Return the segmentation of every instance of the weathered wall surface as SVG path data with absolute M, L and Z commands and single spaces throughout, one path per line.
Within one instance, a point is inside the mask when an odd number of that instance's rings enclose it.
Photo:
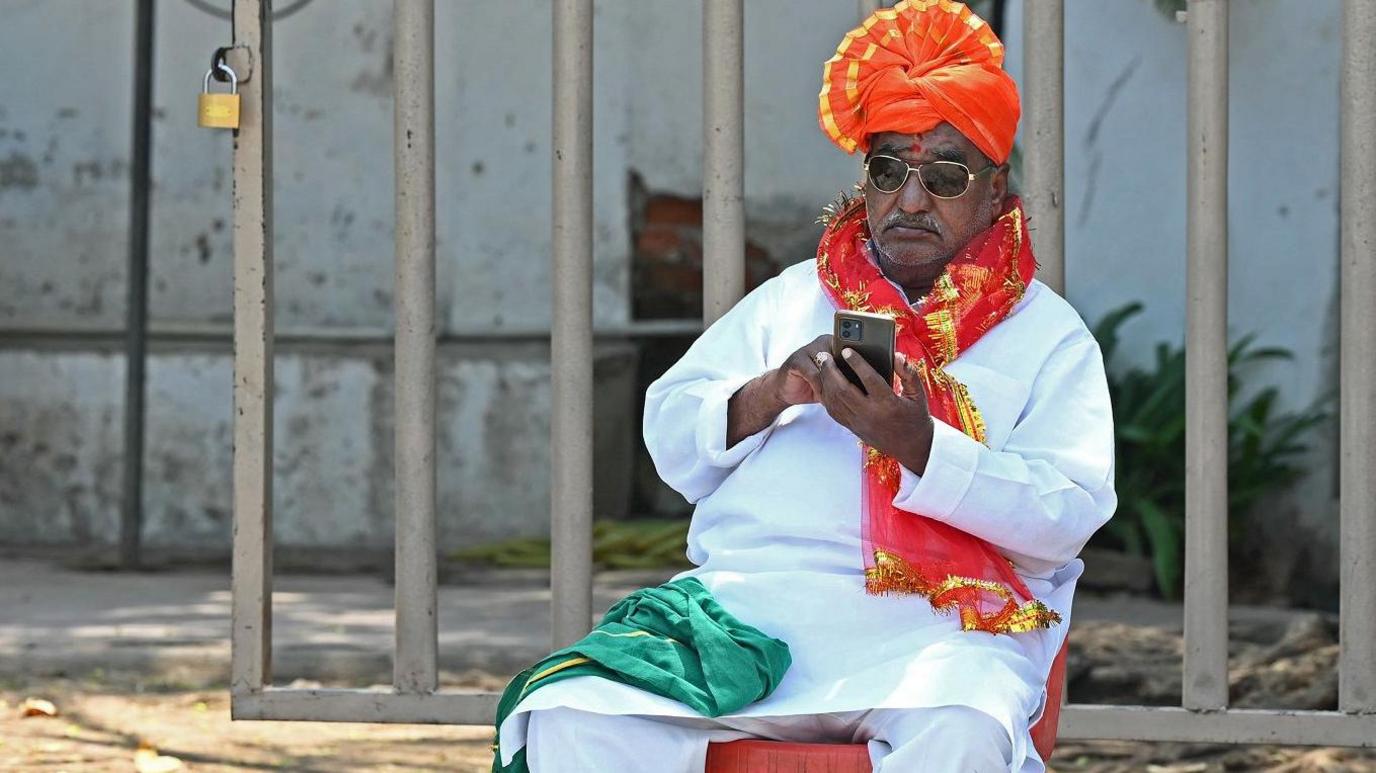
M 1340 1 L 1245 0 L 1230 3 L 1229 328 L 1233 337 L 1255 332 L 1261 344 L 1290 348 L 1295 359 L 1256 367 L 1246 375 L 1249 389 L 1275 383 L 1288 410 L 1336 393 L 1337 373 L 1339 70 L 1341 15 Z M 1146 312 L 1124 330 L 1123 362 L 1149 362 L 1154 341 L 1183 341 L 1185 309 L 1186 209 L 1186 30 L 1144 0 L 1105 2 L 1070 0 L 1066 15 L 1066 226 L 1068 295 L 1090 321 L 1134 299 L 1146 302 Z M 1307 579 L 1321 582 L 1310 598 L 1330 605 L 1337 572 L 1336 433 L 1331 429 L 1313 436 L 1312 474 L 1287 496 L 1266 503 L 1248 527 L 1249 539 L 1275 585 L 1301 592 Z M 1022 74 L 1021 3 L 1010 3 L 1009 62 L 1016 78 Z
M 0 544 L 114 543 L 118 538 L 121 485 L 123 357 L 98 351 L 38 351 L 17 349 L 0 350 L 0 454 Z M 368 548 L 389 546 L 393 531 L 392 385 L 390 353 L 372 346 L 349 354 L 288 350 L 279 354 L 275 379 L 274 530 L 279 544 Z M 439 364 L 437 434 L 439 537 L 445 549 L 544 529 L 549 507 L 549 398 L 548 346 L 517 343 L 504 348 L 464 345 L 443 347 Z M 146 462 L 146 545 L 214 548 L 228 545 L 231 501 L 231 363 L 227 352 L 161 351 L 149 358 Z M 630 459 L 633 428 L 623 407 L 631 402 L 635 359 L 631 346 L 603 345 L 595 367 L 598 387 L 596 448 L 600 459 Z M 598 465 L 596 506 L 601 513 L 624 512 L 630 484 L 629 463 Z
M 109 543 L 116 535 L 120 497 L 123 361 L 105 342 L 81 334 L 122 328 L 125 308 L 132 4 L 121 2 L 0 1 L 0 71 L 27 76 L 0 78 L 0 323 L 8 346 L 0 354 L 0 446 L 5 454 L 0 492 L 0 542 Z M 339 335 L 383 336 L 392 328 L 392 87 L 390 2 L 330 0 L 275 24 L 275 170 L 277 327 L 308 342 L 279 352 L 277 370 L 276 530 L 283 544 L 374 545 L 390 541 L 392 504 L 390 352 L 346 349 L 330 342 Z M 548 347 L 486 335 L 546 331 L 549 325 L 550 23 L 542 2 L 439 4 L 437 17 L 438 297 L 441 331 L 447 341 L 440 377 L 440 528 L 445 545 L 545 529 L 548 517 Z M 229 41 L 229 25 L 178 0 L 158 2 L 149 316 L 155 330 L 226 332 L 231 319 L 230 134 L 195 127 L 194 101 L 212 47 Z M 228 545 L 230 507 L 229 362 L 223 342 L 177 346 L 150 358 L 144 531 L 150 544 Z M 629 313 L 624 161 L 625 68 L 607 55 L 598 60 L 598 153 L 594 295 L 598 323 L 622 324 Z M 634 353 L 624 345 L 608 345 L 599 359 L 598 455 L 625 462 L 598 466 L 598 511 L 624 513 L 631 471 Z M 62 353 L 46 351 L 25 336 L 36 330 L 64 332 Z M 617 36 L 601 12 L 598 34 Z
M 123 324 L 132 5 L 112 0 L 3 1 L 0 5 L 0 69 L 25 77 L 6 77 L 0 87 L 0 242 L 6 249 L 0 268 L 0 325 L 114 327 Z M 391 3 L 363 0 L 317 2 L 274 26 L 276 260 L 279 328 L 391 326 L 392 246 Z M 437 112 L 439 297 L 446 331 L 548 328 L 550 22 L 541 2 L 439 3 L 437 17 Z M 195 99 L 213 47 L 228 42 L 229 25 L 177 0 L 157 3 L 151 314 L 161 321 L 226 322 L 230 318 L 229 134 L 195 126 Z M 599 58 L 595 293 L 598 319 L 612 323 L 626 319 L 626 251 L 623 143 L 625 69 L 610 55 Z M 617 38 L 602 12 L 598 32 Z
M 44 77 L 7 78 L 0 88 L 4 258 L 3 319 L 31 325 L 80 318 L 93 325 L 118 325 L 122 319 L 124 196 L 128 138 L 127 90 L 97 76 L 128 61 L 131 18 L 125 3 L 76 0 L 3 0 L 5 71 L 42 73 Z M 1150 294 L 1143 339 L 1178 337 L 1183 309 L 1184 33 L 1144 0 L 1071 1 L 1067 15 L 1068 231 L 1073 297 L 1090 318 L 1127 299 Z M 391 244 L 389 16 L 386 2 L 334 0 L 328 14 L 312 6 L 276 26 L 280 325 L 388 325 Z M 513 320 L 501 307 L 514 286 L 536 293 L 548 248 L 548 18 L 536 2 L 438 5 L 441 250 L 449 309 L 457 287 L 466 294 L 454 330 Z M 1233 233 L 1236 325 L 1314 352 L 1322 326 L 1285 324 L 1317 305 L 1293 289 L 1277 255 L 1334 255 L 1337 1 L 1250 0 L 1233 5 Z M 695 194 L 700 188 L 700 13 L 692 4 L 650 3 L 599 5 L 597 66 L 600 255 L 625 252 L 624 171 L 635 168 L 650 190 Z M 155 318 L 223 320 L 228 316 L 227 139 L 193 126 L 191 108 L 209 46 L 227 36 L 227 26 L 183 2 L 159 3 L 155 250 Z M 781 19 L 800 18 L 796 2 L 764 0 L 747 5 L 747 192 L 753 220 L 795 219 L 854 176 L 854 161 L 836 153 L 815 129 L 816 70 L 853 12 L 842 3 L 821 3 L 781 37 Z M 601 281 L 598 310 L 608 321 L 625 318 L 624 287 Z M 1009 69 L 1020 71 L 1020 3 L 1013 2 L 1008 22 Z M 1331 292 L 1331 265 L 1310 260 L 1314 296 Z M 1301 164 L 1265 164 L 1300 138 L 1308 144 Z M 548 313 L 545 298 L 521 298 L 531 321 Z M 1302 393 L 1318 379 L 1294 368 Z
M 118 330 L 123 320 L 132 11 L 116 0 L 0 0 L 0 72 L 26 75 L 0 78 L 0 326 L 14 339 L 31 328 Z M 1231 328 L 1296 351 L 1295 361 L 1261 370 L 1255 379 L 1280 385 L 1289 406 L 1308 404 L 1334 384 L 1337 227 L 1339 0 L 1242 0 L 1232 3 Z M 1148 312 L 1126 330 L 1126 359 L 1142 361 L 1156 341 L 1183 338 L 1185 241 L 1185 30 L 1144 0 L 1069 0 L 1066 31 L 1068 296 L 1091 321 L 1127 301 L 1143 300 Z M 385 333 L 391 326 L 392 246 L 390 3 L 377 0 L 322 0 L 276 25 L 276 169 L 278 322 L 280 330 Z M 548 328 L 550 23 L 547 5 L 537 0 L 437 3 L 437 93 L 440 310 L 445 334 L 459 337 Z M 603 326 L 629 319 L 631 173 L 650 193 L 697 197 L 701 188 L 701 16 L 697 3 L 601 1 L 596 12 L 596 317 Z M 778 265 L 808 258 L 815 242 L 814 213 L 857 175 L 857 160 L 833 150 L 815 126 L 820 67 L 855 16 L 854 2 L 753 0 L 746 4 L 746 191 L 750 238 Z M 158 2 L 152 282 L 154 326 L 225 326 L 230 314 L 228 135 L 194 127 L 194 99 L 212 46 L 228 42 L 229 26 L 179 0 Z M 4 354 L 4 395 L 27 395 L 23 418 L 9 401 L 0 405 L 0 437 L 30 449 L 66 413 L 78 412 L 83 440 L 63 474 L 16 475 L 8 452 L 0 540 L 22 533 L 47 539 L 109 538 L 118 478 L 120 360 L 99 352 L 48 354 L 25 348 Z M 280 520 L 300 536 L 378 533 L 366 507 L 389 508 L 390 496 L 377 494 L 337 529 L 309 525 L 301 503 L 346 496 L 331 488 L 291 484 L 293 464 L 329 471 L 328 480 L 361 476 L 387 435 L 334 412 L 306 413 L 283 406 Z M 150 423 L 173 404 L 212 436 L 229 398 L 222 354 L 186 350 L 154 357 Z M 218 530 L 202 506 L 178 505 L 178 473 L 157 460 L 161 453 L 227 473 L 227 442 L 171 431 L 150 435 L 149 516 L 191 539 Z M 281 362 L 283 396 L 324 385 L 333 399 L 356 407 L 377 390 L 377 367 L 324 344 Z M 1333 565 L 1332 452 L 1325 446 L 1313 459 L 1320 469 L 1279 522 L 1319 547 L 1316 572 Z M 95 503 L 87 526 L 52 527 L 41 511 L 69 498 Z M 478 373 L 456 365 L 448 377 L 471 384 L 472 403 L 451 433 L 470 436 L 469 421 L 489 410 Z M 1012 0 L 1006 26 L 1010 70 L 1021 78 L 1021 2 Z M 546 480 L 533 452 L 486 449 L 524 467 L 523 480 Z M 292 450 L 291 416 L 304 416 L 317 447 Z M 535 530 L 544 522 L 546 506 L 532 499 L 516 519 Z M 537 389 L 525 428 L 539 426 L 548 407 Z M 38 393 L 19 388 L 40 377 L 55 386 Z M 543 360 L 536 358 L 510 372 L 537 373 Z M 84 482 L 75 494 L 58 483 L 67 477 Z M 363 447 L 349 458 L 339 448 L 347 441 Z

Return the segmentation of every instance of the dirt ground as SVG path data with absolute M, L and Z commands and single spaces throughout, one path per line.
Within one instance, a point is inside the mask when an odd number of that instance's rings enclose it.
M 488 771 L 492 730 L 485 727 L 411 726 L 230 721 L 227 690 L 229 596 L 222 574 L 102 575 L 98 578 L 30 561 L 0 562 L 0 771 L 135 771 L 139 773 L 190 771 Z M 285 577 L 276 599 L 274 637 L 277 672 L 296 686 L 362 686 L 389 679 L 393 591 L 374 577 Z M 1075 703 L 1181 705 L 1182 615 L 1179 606 L 1135 597 L 1078 597 L 1067 666 L 1071 698 Z M 1234 607 L 1229 619 L 1229 704 L 1239 708 L 1330 710 L 1337 706 L 1337 619 L 1331 614 L 1278 609 Z M 441 682 L 445 686 L 500 690 L 505 682 L 490 673 L 511 673 L 547 652 L 548 592 L 529 582 L 442 588 Z M 1220 771 L 1271 771 L 1275 773 L 1376 773 L 1376 751 L 1107 742 L 1085 743 L 1063 740 L 1052 762 L 1052 770 L 1099 773 L 1213 773 Z M 597 600 L 603 607 L 643 580 L 599 584 Z M 30 697 L 52 702 L 57 716 L 20 718 Z
M 0 691 L 0 771 L 131 771 L 153 773 L 277 770 L 300 771 L 453 771 L 471 773 L 490 770 L 490 728 L 279 722 L 230 722 L 228 694 L 224 688 L 196 689 L 97 675 L 80 680 L 50 679 L 5 684 Z M 1376 755 L 1347 750 L 1172 744 L 1063 742 L 1053 759 L 1052 770 L 1097 773 L 1210 773 L 1221 771 L 1270 771 L 1274 773 L 1376 773 Z M 59 715 L 20 718 L 27 698 L 42 698 L 54 703 Z M 458 683 L 491 688 L 492 682 L 467 678 Z
M 46 680 L 0 690 L 0 771 L 134 771 L 138 773 L 213 772 L 267 770 L 308 771 L 488 771 L 491 762 L 491 728 L 469 727 L 278 722 L 231 722 L 226 689 L 185 690 L 156 685 L 120 685 L 91 680 Z M 21 718 L 23 702 L 30 697 L 41 697 L 55 704 L 59 716 Z

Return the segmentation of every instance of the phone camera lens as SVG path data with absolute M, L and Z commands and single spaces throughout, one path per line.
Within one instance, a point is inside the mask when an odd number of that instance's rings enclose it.
M 843 329 L 842 333 L 842 337 L 846 339 L 851 338 L 851 332 L 847 329 Z

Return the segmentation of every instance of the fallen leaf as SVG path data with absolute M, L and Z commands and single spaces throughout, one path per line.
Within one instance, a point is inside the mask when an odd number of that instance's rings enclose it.
M 1347 753 L 1339 750 L 1322 748 L 1303 753 L 1287 763 L 1278 766 L 1272 769 L 1276 773 L 1342 773 L 1351 769 Z
M 184 769 L 183 763 L 178 757 L 164 755 L 160 755 L 156 748 L 145 742 L 141 742 L 134 756 L 134 765 L 136 773 L 168 773 Z
M 59 713 L 57 707 L 50 701 L 43 699 L 31 697 L 25 699 L 20 708 L 20 713 L 22 718 L 35 717 L 56 717 Z

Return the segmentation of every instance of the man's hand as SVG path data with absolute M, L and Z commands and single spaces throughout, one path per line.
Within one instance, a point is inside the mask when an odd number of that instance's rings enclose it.
M 780 367 L 772 372 L 775 384 L 780 400 L 789 405 L 819 402 L 820 367 L 816 359 L 817 354 L 823 352 L 830 353 L 832 347 L 833 337 L 830 333 L 819 336 L 790 355 Z
M 817 352 L 830 351 L 832 336 L 828 334 L 818 337 L 789 356 L 781 366 L 765 373 L 742 386 L 730 399 L 728 405 L 727 449 L 770 425 L 784 409 L 792 405 L 818 402 L 817 392 L 820 372 L 815 356 Z
M 859 353 L 848 347 L 841 352 L 866 388 L 862 391 L 849 382 L 829 353 L 823 358 L 819 369 L 818 388 L 820 401 L 832 418 L 855 434 L 863 442 L 894 458 L 905 467 L 919 475 L 924 473 L 930 452 L 934 428 L 925 393 L 916 366 L 901 353 L 895 355 L 895 369 L 901 384 L 901 393 L 897 394 Z

